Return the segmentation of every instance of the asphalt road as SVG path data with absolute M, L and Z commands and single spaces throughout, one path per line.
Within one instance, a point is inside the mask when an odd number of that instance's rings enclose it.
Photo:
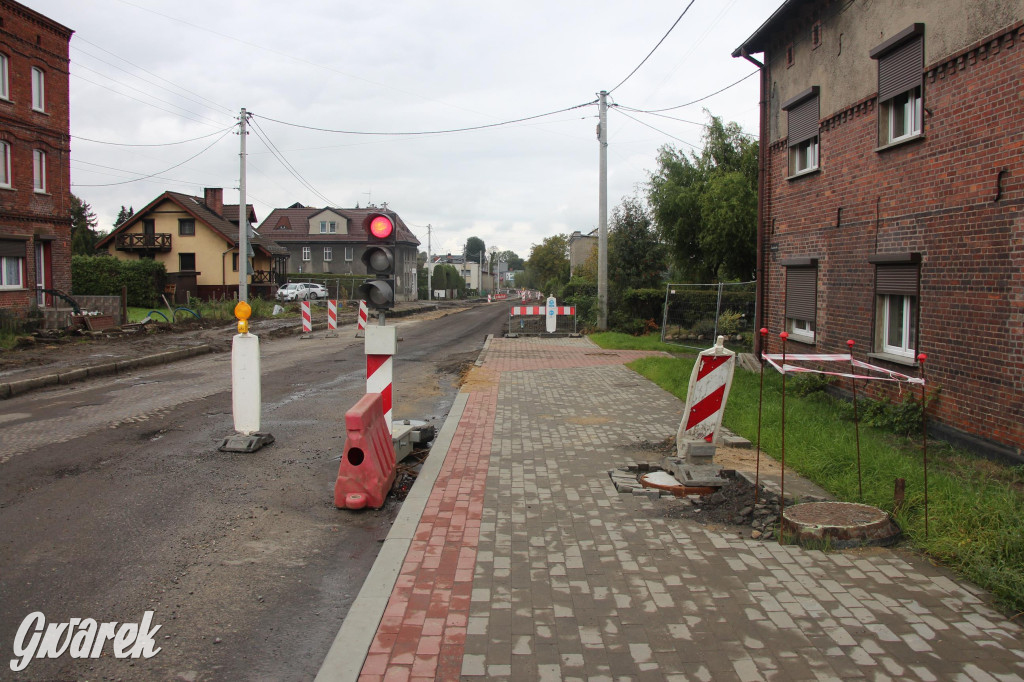
M 278 442 L 253 454 L 220 453 L 216 446 L 232 431 L 229 354 L 219 354 L 23 395 L 0 404 L 0 679 L 249 680 L 304 680 L 313 678 L 398 511 L 393 498 L 379 511 L 349 512 L 333 508 L 333 486 L 344 441 L 343 414 L 365 392 L 362 344 L 346 327 L 337 338 L 277 339 L 262 343 L 263 430 L 273 433 Z M 459 371 L 476 357 L 488 333 L 500 334 L 508 307 L 498 304 L 431 319 L 398 320 L 399 352 L 395 364 L 395 417 L 433 420 L 439 428 L 456 394 Z M 147 609 L 155 612 L 157 656 L 133 661 L 113 658 L 109 644 L 100 659 L 36 659 L 20 674 L 8 666 L 17 628 L 29 613 L 41 610 L 49 623 L 89 617 L 101 622 L 139 622 Z

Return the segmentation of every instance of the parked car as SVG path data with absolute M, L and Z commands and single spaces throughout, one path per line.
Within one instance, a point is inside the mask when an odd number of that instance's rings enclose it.
M 277 300 L 282 302 L 324 299 L 328 298 L 329 294 L 326 288 L 322 285 L 317 283 L 301 282 L 295 283 L 288 283 L 278 289 L 276 296 Z

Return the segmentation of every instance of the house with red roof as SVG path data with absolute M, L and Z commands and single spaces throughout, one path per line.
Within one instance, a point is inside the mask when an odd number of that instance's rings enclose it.
M 167 190 L 97 243 L 97 250 L 106 250 L 119 259 L 151 259 L 164 263 L 168 275 L 166 290 L 177 303 L 184 303 L 189 296 L 205 299 L 231 297 L 237 294 L 239 283 L 239 206 L 223 204 L 223 188 L 207 188 L 201 198 Z M 252 228 L 257 218 L 252 206 L 247 204 L 245 225 L 249 229 L 250 257 L 249 294 L 270 300 L 285 279 L 289 251 Z
M 362 208 L 307 207 L 300 204 L 295 204 L 287 208 L 274 209 L 260 225 L 258 231 L 264 238 L 271 239 L 289 252 L 288 271 L 292 276 L 310 277 L 321 274 L 347 274 L 366 275 L 366 268 L 361 259 L 369 240 L 365 224 L 369 215 L 385 210 L 397 217 L 398 245 L 395 255 L 396 301 L 411 301 L 417 299 L 416 259 L 420 242 L 400 217 L 385 205 Z

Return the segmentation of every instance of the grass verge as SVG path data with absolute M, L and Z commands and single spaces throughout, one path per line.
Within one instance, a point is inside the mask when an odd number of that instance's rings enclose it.
M 663 351 L 674 354 L 696 354 L 690 349 L 686 349 L 679 345 L 660 342 L 660 335 L 650 334 L 638 337 L 618 332 L 600 332 L 588 335 L 588 338 L 603 348 L 614 350 L 634 350 Z
M 891 434 L 862 424 L 860 430 L 862 498 L 858 488 L 855 433 L 849 405 L 820 392 L 801 398 L 786 392 L 786 466 L 823 487 L 841 500 L 862 502 L 891 512 L 913 545 L 994 594 L 1004 608 L 1024 614 L 1024 467 L 1000 467 L 939 442 L 928 442 L 928 532 L 925 536 L 924 473 L 920 440 L 899 439 Z M 735 376 L 724 418 L 725 426 L 756 443 L 758 427 L 759 375 L 739 370 Z M 762 451 L 780 460 L 782 452 L 782 376 L 769 370 L 765 375 L 761 433 Z M 636 360 L 628 366 L 684 400 L 694 359 L 653 357 Z M 902 509 L 894 510 L 894 479 L 906 479 L 906 499 Z

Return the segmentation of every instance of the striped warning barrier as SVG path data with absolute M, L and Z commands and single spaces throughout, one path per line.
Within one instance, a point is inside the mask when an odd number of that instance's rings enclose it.
M 325 337 L 337 337 L 337 300 L 330 299 L 327 301 L 328 305 L 327 331 Z
M 392 415 L 393 357 L 397 348 L 397 332 L 394 326 L 372 326 L 365 329 L 364 351 L 366 355 L 366 390 L 368 394 L 379 393 L 382 399 L 385 421 L 390 433 L 392 429 Z
M 310 301 L 301 301 L 302 325 L 302 334 L 301 338 L 309 338 L 312 331 L 312 325 L 310 307 Z
M 356 337 L 360 338 L 366 329 L 368 316 L 368 309 L 365 300 L 359 300 L 358 320 L 357 323 Z
M 686 407 L 677 434 L 677 449 L 685 440 L 702 440 L 712 444 L 717 439 L 721 427 L 722 417 L 732 381 L 735 365 L 735 353 L 723 347 L 723 337 L 719 336 L 715 346 L 700 353 L 692 371 L 688 390 Z
M 510 316 L 531 315 L 546 315 L 547 311 L 546 306 L 513 306 L 510 312 Z M 576 315 L 575 306 L 555 306 L 556 315 L 563 316 Z
M 551 296 L 546 306 L 511 306 L 510 311 L 508 333 L 516 335 L 533 335 L 559 332 L 575 335 L 577 331 L 576 306 L 558 306 L 556 300 Z M 561 330 L 558 329 L 558 318 L 564 318 L 572 316 L 572 325 L 570 329 L 564 324 Z M 513 322 L 519 317 L 518 323 L 513 328 Z

